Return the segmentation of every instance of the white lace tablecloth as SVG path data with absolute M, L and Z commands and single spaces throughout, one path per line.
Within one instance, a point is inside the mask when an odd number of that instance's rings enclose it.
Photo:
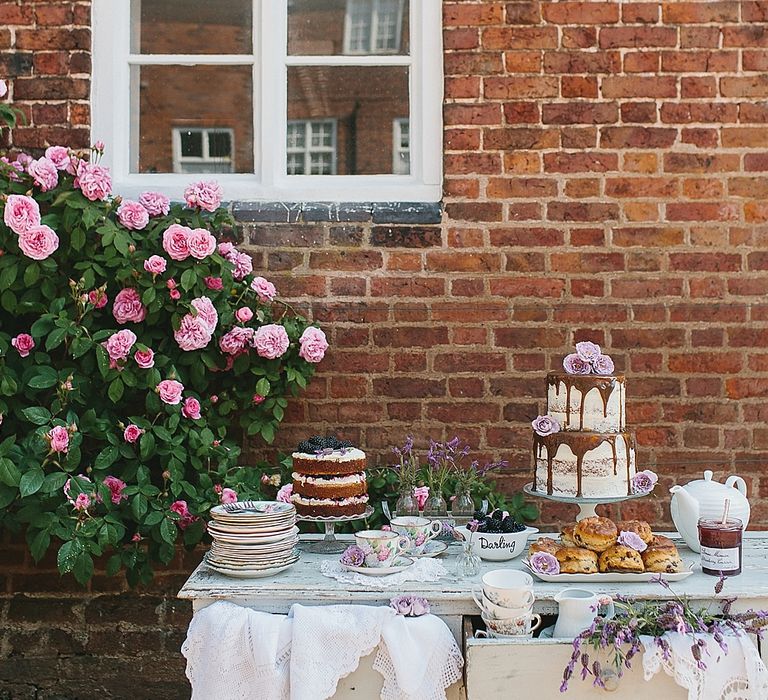
M 321 562 L 320 570 L 322 574 L 345 584 L 352 584 L 378 590 L 400 586 L 408 582 L 433 582 L 449 574 L 446 568 L 437 559 L 424 558 L 415 560 L 414 565 L 399 573 L 380 576 L 372 576 L 348 571 L 336 560 L 325 560 Z

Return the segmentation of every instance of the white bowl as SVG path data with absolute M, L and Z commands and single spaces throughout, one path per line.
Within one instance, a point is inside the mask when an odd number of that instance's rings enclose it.
M 506 561 L 516 558 L 526 550 L 526 544 L 529 536 L 539 532 L 538 528 L 526 527 L 526 529 L 515 533 L 489 533 L 475 532 L 472 536 L 472 549 L 481 559 L 491 561 Z

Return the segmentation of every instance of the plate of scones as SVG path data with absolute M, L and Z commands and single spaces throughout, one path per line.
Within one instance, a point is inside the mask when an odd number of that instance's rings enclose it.
M 684 563 L 675 544 L 670 538 L 655 534 L 647 522 L 639 520 L 614 521 L 603 517 L 588 517 L 562 528 L 559 539 L 544 536 L 531 543 L 525 563 L 531 573 L 543 581 L 552 582 L 564 581 L 637 582 L 650 581 L 659 577 L 668 581 L 679 581 L 693 574 L 692 565 Z M 530 566 L 530 558 L 539 551 L 550 554 L 557 560 L 558 566 L 551 560 L 552 572 L 541 572 Z

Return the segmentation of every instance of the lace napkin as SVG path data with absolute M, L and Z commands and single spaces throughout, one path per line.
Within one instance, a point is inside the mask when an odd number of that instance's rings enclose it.
M 688 690 L 688 700 L 762 700 L 768 697 L 768 672 L 754 643 L 746 634 L 726 635 L 725 640 L 729 650 L 726 655 L 710 635 L 694 635 L 698 638 L 703 637 L 707 643 L 701 654 L 707 670 L 699 669 L 691 652 L 692 635 L 668 631 L 664 636 L 671 648 L 667 658 L 651 636 L 640 636 L 644 647 L 643 664 L 645 680 L 649 680 L 662 669 L 681 687 Z
M 325 560 L 321 562 L 320 570 L 322 574 L 343 583 L 375 589 L 382 589 L 396 587 L 408 582 L 434 582 L 449 573 L 441 563 L 431 558 L 422 558 L 416 560 L 413 566 L 399 573 L 381 576 L 371 576 L 349 571 L 343 568 L 339 562 L 334 560 Z

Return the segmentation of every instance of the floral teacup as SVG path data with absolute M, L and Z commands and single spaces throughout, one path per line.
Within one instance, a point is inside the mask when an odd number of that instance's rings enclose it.
M 419 555 L 423 553 L 426 545 L 442 531 L 442 524 L 438 521 L 431 521 L 427 518 L 406 516 L 408 517 L 398 517 L 391 520 L 391 524 L 392 530 L 403 536 L 407 537 L 410 542 L 409 553 Z
M 365 530 L 355 534 L 356 543 L 363 551 L 365 555 L 365 566 L 372 568 L 388 568 L 393 566 L 398 556 L 407 551 L 411 540 L 393 531 L 377 530 Z

